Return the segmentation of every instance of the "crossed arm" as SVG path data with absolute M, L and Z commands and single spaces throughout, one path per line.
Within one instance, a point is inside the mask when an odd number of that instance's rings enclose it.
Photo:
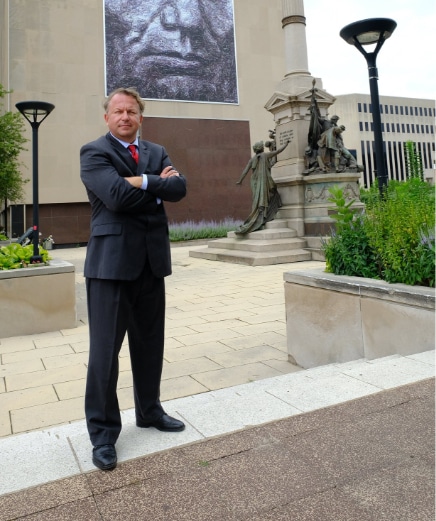
M 164 179 L 175 176 L 180 177 L 180 176 L 179 172 L 175 170 L 172 166 L 166 166 L 159 176 L 162 179 Z M 141 176 L 135 176 L 133 177 L 125 177 L 124 179 L 132 185 L 133 187 L 141 189 L 143 185 L 143 177 Z

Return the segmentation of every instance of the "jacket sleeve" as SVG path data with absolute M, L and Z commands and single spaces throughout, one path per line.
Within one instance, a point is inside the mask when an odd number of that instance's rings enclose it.
M 148 184 L 147 191 L 148 193 L 165 201 L 174 202 L 180 201 L 186 194 L 186 180 L 183 175 L 175 176 L 163 179 L 161 177 L 154 175 L 148 177 Z
M 148 191 L 138 190 L 124 180 L 123 172 L 118 171 L 115 165 L 114 160 L 106 150 L 99 148 L 92 143 L 89 143 L 81 148 L 80 154 L 81 176 L 82 181 L 87 189 L 91 204 L 98 199 L 102 202 L 105 207 L 112 211 L 130 213 L 147 213 L 152 214 L 156 212 L 157 208 L 156 198 Z

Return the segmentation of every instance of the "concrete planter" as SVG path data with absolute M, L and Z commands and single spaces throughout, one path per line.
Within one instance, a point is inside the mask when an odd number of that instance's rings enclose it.
M 304 368 L 308 368 L 338 362 L 344 362 L 363 358 L 372 359 L 396 354 L 405 355 L 435 349 L 435 289 L 401 284 L 391 284 L 381 281 L 357 277 L 339 276 L 327 273 L 321 269 L 288 272 L 284 273 L 288 360 Z
M 75 282 L 75 266 L 62 260 L 51 260 L 49 266 L 0 271 L 0 338 L 47 332 L 76 327 Z

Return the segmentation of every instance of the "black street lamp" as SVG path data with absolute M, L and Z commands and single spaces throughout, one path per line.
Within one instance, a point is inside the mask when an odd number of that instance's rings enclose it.
M 39 194 L 38 185 L 38 129 L 43 120 L 50 114 L 55 107 L 53 104 L 39 101 L 26 101 L 16 103 L 16 107 L 27 120 L 30 124 L 32 128 L 32 145 L 33 167 L 33 238 L 33 255 L 29 261 L 33 264 L 42 262 L 42 258 L 39 252 L 39 206 L 38 198 Z
M 364 56 L 367 62 L 368 66 L 371 99 L 373 119 L 373 127 L 375 148 L 376 166 L 375 172 L 378 182 L 380 193 L 383 194 L 388 181 L 382 133 L 379 96 L 378 85 L 378 71 L 376 65 L 376 58 L 385 40 L 389 38 L 395 29 L 397 24 L 394 20 L 386 18 L 374 18 L 355 22 L 344 27 L 340 32 L 340 36 L 348 43 L 355 46 Z M 375 49 L 371 52 L 366 52 L 363 46 L 375 44 Z

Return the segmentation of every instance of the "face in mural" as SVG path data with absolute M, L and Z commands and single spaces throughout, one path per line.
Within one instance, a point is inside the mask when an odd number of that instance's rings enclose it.
M 121 86 L 135 86 L 143 98 L 231 103 L 237 103 L 237 90 L 233 14 L 233 0 L 105 0 L 106 62 L 107 92 Z

